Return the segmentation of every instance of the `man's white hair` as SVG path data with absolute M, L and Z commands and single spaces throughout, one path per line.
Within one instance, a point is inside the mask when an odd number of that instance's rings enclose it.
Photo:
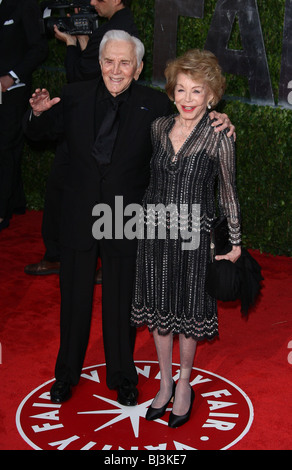
M 132 36 L 126 32 L 122 30 L 110 30 L 104 35 L 100 44 L 99 53 L 99 59 L 101 59 L 102 53 L 103 50 L 107 42 L 111 40 L 128 42 L 132 43 L 135 47 L 137 62 L 137 67 L 139 67 L 142 61 L 145 51 L 144 45 L 143 44 L 139 39 L 134 36 Z

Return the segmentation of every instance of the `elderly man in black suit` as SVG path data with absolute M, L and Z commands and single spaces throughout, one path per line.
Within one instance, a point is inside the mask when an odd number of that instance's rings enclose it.
M 51 400 L 58 403 L 70 398 L 72 386 L 78 383 L 88 342 L 90 327 L 96 258 L 100 255 L 103 267 L 102 309 L 104 346 L 107 369 L 107 384 L 109 388 L 118 390 L 118 401 L 125 405 L 135 405 L 137 400 L 137 374 L 133 359 L 135 332 L 129 321 L 136 253 L 136 240 L 120 239 L 104 239 L 97 241 L 92 234 L 93 219 L 92 212 L 95 204 L 104 203 L 114 210 L 115 196 L 122 196 L 125 204 L 140 203 L 149 180 L 149 164 L 152 152 L 149 127 L 155 118 L 170 112 L 170 102 L 165 94 L 136 83 L 143 66 L 144 45 L 139 40 L 122 31 L 110 31 L 105 35 L 101 45 L 100 62 L 102 79 L 65 85 L 62 97 L 50 99 L 47 90 L 36 90 L 31 99 L 32 113 L 31 120 L 26 122 L 26 133 L 31 139 L 46 138 L 56 138 L 64 134 L 69 150 L 70 160 L 64 191 L 61 224 L 61 266 L 60 275 L 61 297 L 61 342 L 55 370 L 56 381 L 51 390 Z M 118 107 L 117 117 L 118 129 L 116 135 L 112 132 L 109 139 L 105 140 L 102 123 Z M 94 148 L 99 136 L 102 144 Z M 108 142 L 103 149 L 102 142 Z
M 36 0 L 0 0 L 0 231 L 8 226 L 13 212 L 25 209 L 25 198 L 22 184 L 21 171 L 21 161 L 23 144 L 22 117 L 28 105 L 28 100 L 31 94 L 32 73 L 45 58 L 47 54 L 47 44 L 45 38 L 41 35 L 40 18 L 40 11 Z

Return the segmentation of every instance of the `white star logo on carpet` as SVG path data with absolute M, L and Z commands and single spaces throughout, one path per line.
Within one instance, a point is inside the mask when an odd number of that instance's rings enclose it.
M 77 414 L 117 414 L 117 416 L 101 426 L 95 429 L 94 431 L 98 431 L 126 419 L 130 419 L 135 437 L 139 437 L 139 422 L 140 418 L 144 418 L 148 407 L 151 403 L 152 399 L 145 402 L 136 406 L 125 406 L 120 404 L 116 401 L 101 396 L 95 395 L 93 396 L 108 403 L 116 407 L 117 408 L 106 410 L 108 409 L 80 412 Z

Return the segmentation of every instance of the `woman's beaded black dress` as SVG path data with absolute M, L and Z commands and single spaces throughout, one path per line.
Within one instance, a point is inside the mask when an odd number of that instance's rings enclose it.
M 151 179 L 143 200 L 144 216 L 144 233 L 138 242 L 137 263 L 131 317 L 131 324 L 137 327 L 146 324 L 151 332 L 157 327 L 159 334 L 182 333 L 197 340 L 210 339 L 218 335 L 217 305 L 216 300 L 209 296 L 205 289 L 206 268 L 210 257 L 210 225 L 216 214 L 215 203 L 215 185 L 218 180 L 218 205 L 220 213 L 227 216 L 231 243 L 236 245 L 240 244 L 240 213 L 235 183 L 235 150 L 233 138 L 227 138 L 226 131 L 215 133 L 207 112 L 175 155 L 169 135 L 175 121 L 175 116 L 161 117 L 152 124 L 153 156 L 151 162 Z M 159 218 L 159 204 L 170 207 L 182 207 L 188 203 L 188 213 L 179 218 L 178 237 L 171 235 L 175 217 Z M 198 247 L 194 249 L 182 249 L 182 243 L 186 241 L 185 232 L 180 230 L 186 220 L 190 231 L 193 229 L 199 239 Z M 199 217 L 192 217 L 192 204 L 200 206 Z M 158 236 L 158 229 L 164 219 L 165 237 Z M 152 239 L 154 231 L 156 236 Z

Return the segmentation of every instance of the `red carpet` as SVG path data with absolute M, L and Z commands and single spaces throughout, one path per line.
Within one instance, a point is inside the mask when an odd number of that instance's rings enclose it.
M 292 260 L 285 257 L 278 257 L 252 252 L 263 269 L 264 280 L 261 298 L 246 320 L 241 317 L 239 304 L 219 304 L 220 339 L 211 344 L 205 343 L 198 346 L 192 377 L 192 384 L 196 397 L 191 420 L 184 426 L 176 430 L 167 427 L 167 415 L 159 422 L 147 422 L 144 418 L 145 410 L 158 388 L 156 356 L 152 339 L 146 329 L 138 331 L 135 359 L 139 374 L 139 407 L 125 409 L 117 405 L 115 392 L 106 389 L 104 375 L 105 371 L 101 332 L 101 286 L 96 286 L 91 336 L 80 384 L 74 390 L 72 399 L 61 406 L 53 406 L 48 398 L 48 393 L 54 374 L 54 365 L 58 348 L 59 296 L 58 276 L 35 277 L 26 275 L 23 270 L 25 265 L 40 260 L 44 252 L 40 233 L 42 213 L 30 212 L 23 216 L 14 216 L 9 227 L 0 233 L 0 333 L 1 353 L 0 450 L 60 449 L 127 450 L 183 450 L 187 449 L 276 450 L 291 449 L 292 411 L 292 319 L 291 308 L 292 286 L 291 280 Z M 175 345 L 172 374 L 176 377 L 179 359 L 177 342 Z

